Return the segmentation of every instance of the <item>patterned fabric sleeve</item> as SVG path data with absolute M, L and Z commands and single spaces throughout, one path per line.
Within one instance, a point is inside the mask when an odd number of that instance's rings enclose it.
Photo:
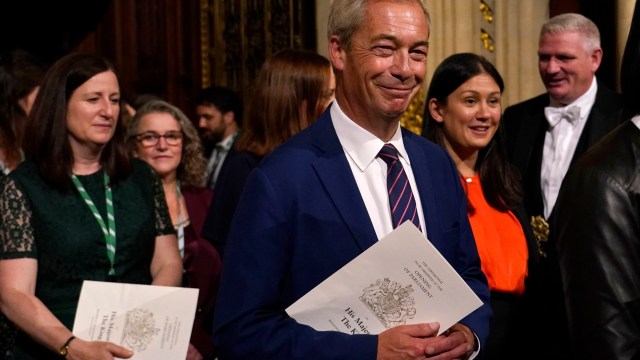
M 20 191 L 13 180 L 7 176 L 2 176 L 0 180 L 0 259 L 22 258 L 24 257 L 35 258 L 37 254 L 35 246 L 34 232 L 32 224 L 32 213 L 28 203 L 22 191 Z
M 170 234 L 174 234 L 176 233 L 173 227 L 169 213 L 163 188 L 161 182 L 157 176 L 153 176 L 152 184 L 153 188 L 153 193 L 155 212 L 155 224 L 157 236 Z

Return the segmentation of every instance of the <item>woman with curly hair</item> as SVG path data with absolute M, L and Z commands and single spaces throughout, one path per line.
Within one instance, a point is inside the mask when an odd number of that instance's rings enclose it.
M 176 107 L 162 100 L 152 100 L 138 109 L 128 128 L 134 155 L 148 163 L 161 179 L 171 219 L 178 236 L 180 252 L 184 260 L 184 272 L 183 286 L 200 289 L 198 307 L 192 333 L 187 359 L 213 359 L 213 350 L 210 343 L 211 334 L 209 329 L 212 318 L 213 308 L 221 266 L 221 261 L 219 255 L 210 243 L 200 237 L 203 221 L 212 198 L 212 191 L 204 187 L 206 168 L 206 163 L 198 133 L 192 123 L 183 112 Z

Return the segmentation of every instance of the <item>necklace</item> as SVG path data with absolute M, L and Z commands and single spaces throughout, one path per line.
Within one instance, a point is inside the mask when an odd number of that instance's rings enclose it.
M 461 179 L 462 179 L 467 183 L 471 183 L 476 174 L 475 173 L 475 172 L 470 175 L 471 176 L 466 176 L 459 172 Z

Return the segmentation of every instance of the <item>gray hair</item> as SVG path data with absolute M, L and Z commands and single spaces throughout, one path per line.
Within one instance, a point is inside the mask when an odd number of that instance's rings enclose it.
M 182 158 L 177 170 L 177 176 L 184 186 L 191 187 L 201 187 L 205 180 L 206 176 L 206 161 L 202 144 L 198 132 L 192 122 L 180 109 L 173 105 L 162 100 L 151 100 L 143 105 L 137 110 L 135 115 L 128 125 L 128 135 L 132 146 L 137 146 L 132 142 L 138 134 L 140 121 L 145 115 L 152 113 L 166 113 L 172 116 L 180 126 L 182 132 L 184 137 Z
M 361 26 L 367 10 L 367 5 L 375 0 L 334 0 L 331 5 L 328 21 L 328 29 L 327 33 L 328 39 L 335 34 L 338 38 L 348 51 L 351 48 L 352 36 Z M 427 27 L 431 24 L 429 12 L 423 0 L 386 0 L 390 2 L 405 3 L 417 2 L 423 10 L 427 21 Z
M 565 13 L 552 17 L 543 24 L 540 35 L 541 36 L 545 34 L 555 34 L 567 32 L 575 32 L 581 34 L 583 39 L 583 46 L 588 53 L 600 47 L 600 33 L 596 24 L 585 16 L 575 13 Z

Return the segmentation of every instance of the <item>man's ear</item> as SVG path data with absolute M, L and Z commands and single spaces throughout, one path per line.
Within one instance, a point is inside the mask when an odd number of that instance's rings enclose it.
M 428 104 L 427 104 L 429 112 L 431 116 L 435 121 L 440 123 L 443 122 L 443 109 L 440 105 L 436 99 L 432 98 L 433 99 L 430 99 Z
M 228 111 L 222 115 L 223 117 L 224 123 L 228 125 L 235 123 L 235 115 L 233 111 Z
M 591 55 L 592 63 L 592 70 L 594 74 L 598 69 L 600 65 L 602 60 L 603 52 L 601 48 L 594 49 Z
M 344 70 L 345 64 L 345 50 L 343 45 L 339 39 L 336 35 L 332 35 L 329 40 L 328 49 L 329 58 L 335 70 L 341 71 Z

